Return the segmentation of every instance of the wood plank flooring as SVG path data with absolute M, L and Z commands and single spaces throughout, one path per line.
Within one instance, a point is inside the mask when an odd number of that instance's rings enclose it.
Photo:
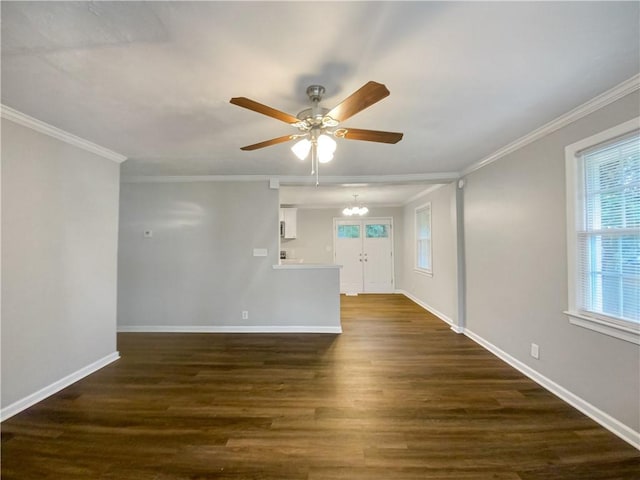
M 120 360 L 3 423 L 1 479 L 269 480 L 484 480 L 640 480 L 640 453 L 464 336 L 453 333 L 447 326 L 401 295 L 366 295 L 342 298 L 343 335 L 302 334 L 276 335 L 230 334 L 119 334 Z

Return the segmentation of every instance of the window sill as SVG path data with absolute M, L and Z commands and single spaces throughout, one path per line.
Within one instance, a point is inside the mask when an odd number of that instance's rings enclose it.
M 572 324 L 629 342 L 640 345 L 640 325 L 635 327 L 631 326 L 628 327 L 616 324 L 575 312 L 564 311 L 564 312 L 569 318 L 569 322 Z
M 433 277 L 433 272 L 416 268 L 414 268 L 414 272 L 415 272 L 422 275 L 430 277 Z

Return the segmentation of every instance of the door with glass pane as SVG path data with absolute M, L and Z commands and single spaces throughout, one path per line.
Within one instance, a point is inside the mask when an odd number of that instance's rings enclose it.
M 335 246 L 334 251 L 335 263 L 342 265 L 340 276 L 340 291 L 347 294 L 368 293 L 388 293 L 393 292 L 393 278 L 392 225 L 391 219 L 382 219 L 350 220 L 335 219 Z
M 340 276 L 340 293 L 352 294 L 361 293 L 363 288 L 362 246 L 362 222 L 358 221 L 344 220 L 336 220 L 335 225 L 335 240 L 334 249 L 335 263 L 341 265 Z
M 393 293 L 393 266 L 391 232 L 391 224 L 390 220 L 381 220 L 373 219 L 363 221 L 363 291 L 370 293 Z

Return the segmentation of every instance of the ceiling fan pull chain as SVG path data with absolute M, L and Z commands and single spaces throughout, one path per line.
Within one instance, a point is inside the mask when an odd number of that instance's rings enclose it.
M 317 149 L 317 141 L 313 138 L 311 149 L 311 163 L 312 167 L 311 174 L 316 176 L 316 186 L 320 185 L 319 184 L 319 165 Z

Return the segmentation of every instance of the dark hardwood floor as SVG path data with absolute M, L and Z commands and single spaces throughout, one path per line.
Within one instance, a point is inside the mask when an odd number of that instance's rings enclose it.
M 497 358 L 400 295 L 369 295 L 342 298 L 343 335 L 297 334 L 279 335 L 227 334 L 119 334 L 120 360 L 3 423 L 1 479 L 133 479 L 370 480 L 437 479 L 446 480 L 587 480 L 640 479 L 640 453 Z

